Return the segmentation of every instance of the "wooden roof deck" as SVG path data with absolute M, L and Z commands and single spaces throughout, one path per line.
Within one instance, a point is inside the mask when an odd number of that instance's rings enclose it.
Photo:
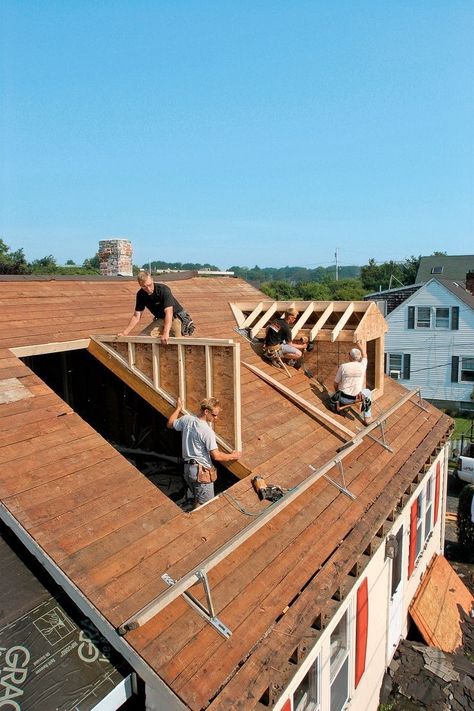
M 135 282 L 0 282 L 0 381 L 16 377 L 34 396 L 0 405 L 0 496 L 5 516 L 13 516 L 21 529 L 115 629 L 166 588 L 160 577 L 164 572 L 178 580 L 250 523 L 253 518 L 237 510 L 236 501 L 248 512 L 261 512 L 269 503 L 259 502 L 248 478 L 240 480 L 229 492 L 233 498 L 220 496 L 192 514 L 185 514 L 164 496 L 11 353 L 11 347 L 85 339 L 92 333 L 115 333 L 125 325 L 134 307 Z M 226 641 L 179 597 L 143 626 L 127 634 L 125 640 L 189 708 L 251 709 L 271 682 L 287 673 L 288 659 L 305 636 L 320 613 L 326 614 L 336 589 L 347 590 L 354 578 L 350 574 L 378 531 L 449 430 L 451 420 L 431 406 L 426 413 L 410 399 L 386 422 L 386 436 L 393 453 L 368 438 L 344 460 L 346 483 L 357 499 L 352 502 L 322 478 L 208 573 L 217 615 L 234 633 Z M 288 489 L 308 477 L 310 464 L 317 467 L 331 459 L 344 440 L 335 430 L 321 424 L 245 368 L 241 369 L 243 466 Z M 259 292 L 238 279 L 193 279 L 173 282 L 173 292 L 190 311 L 199 328 L 195 336 L 238 338 L 228 302 L 260 299 Z M 246 341 L 241 339 L 241 360 L 255 365 L 318 406 L 319 391 L 300 371 L 291 378 L 262 361 Z M 386 411 L 407 392 L 393 380 L 386 380 L 384 396 L 376 403 L 380 413 Z M 346 419 L 344 424 L 355 431 L 361 425 Z

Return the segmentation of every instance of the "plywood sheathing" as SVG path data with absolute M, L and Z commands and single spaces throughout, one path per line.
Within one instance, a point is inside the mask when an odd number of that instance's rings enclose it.
M 250 518 L 236 509 L 233 500 L 219 497 L 191 515 L 183 513 L 86 424 L 21 362 L 13 358 L 7 346 L 85 338 L 92 332 L 113 333 L 122 329 L 133 309 L 136 284 L 44 283 L 14 285 L 0 282 L 0 315 L 5 326 L 0 344 L 0 378 L 16 377 L 35 395 L 31 398 L 0 406 L 0 494 L 2 502 L 50 558 L 115 628 L 163 590 L 162 572 L 179 578 L 246 526 Z M 386 431 L 393 454 L 369 439 L 345 460 L 346 482 L 358 498 L 353 503 L 322 479 L 210 572 L 216 612 L 233 631 L 231 640 L 225 641 L 180 599 L 125 639 L 142 659 L 194 710 L 212 702 L 217 707 L 251 709 L 305 636 L 317 613 L 330 603 L 334 589 L 345 585 L 346 570 L 352 568 L 417 473 L 449 429 L 449 419 L 430 406 L 427 413 L 408 401 L 388 421 Z M 337 433 L 322 425 L 246 369 L 241 372 L 244 461 L 269 481 L 289 488 L 308 476 L 308 465 L 325 464 L 342 442 Z M 188 307 L 198 325 L 198 336 L 232 338 L 235 321 L 229 303 L 240 293 L 240 299 L 257 302 L 261 295 L 240 280 L 192 280 L 171 285 L 178 299 Z M 242 357 L 316 405 L 314 385 L 300 372 L 289 380 L 284 373 L 263 362 L 248 342 L 241 339 Z M 229 493 L 249 512 L 262 510 L 248 479 L 238 482 Z M 389 408 L 406 392 L 398 383 L 387 379 L 384 395 L 377 404 L 380 412 Z M 342 420 L 355 431 L 362 426 L 355 421 Z M 105 295 L 100 305 L 95 290 Z M 70 320 L 79 313 L 80 323 Z
M 429 569 L 423 579 L 415 597 L 410 606 L 409 611 L 423 638 L 428 645 L 437 647 L 445 652 L 453 652 L 462 644 L 461 615 L 461 609 L 470 616 L 474 602 L 474 598 L 447 560 L 440 555 L 435 557 Z

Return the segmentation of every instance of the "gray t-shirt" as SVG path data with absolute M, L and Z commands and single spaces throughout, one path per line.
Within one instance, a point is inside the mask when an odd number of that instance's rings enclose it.
M 193 415 L 184 415 L 176 420 L 173 424 L 173 428 L 178 431 L 182 432 L 182 455 L 183 459 L 194 459 L 207 468 L 212 467 L 212 462 L 209 451 L 217 449 L 216 437 L 214 432 L 207 422 Z

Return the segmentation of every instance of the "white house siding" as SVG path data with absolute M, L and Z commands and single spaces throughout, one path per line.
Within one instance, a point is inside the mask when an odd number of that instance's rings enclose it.
M 330 711 L 331 696 L 330 681 L 330 639 L 335 627 L 347 610 L 349 619 L 349 699 L 343 711 L 376 711 L 378 707 L 380 690 L 386 668 L 390 663 L 398 644 L 387 645 L 391 599 L 391 586 L 393 561 L 385 555 L 385 541 L 383 541 L 361 574 L 348 595 L 319 639 L 312 649 L 274 707 L 274 711 L 314 711 Z M 401 568 L 401 597 L 402 601 L 400 638 L 406 637 L 408 624 L 408 609 L 428 566 L 434 555 L 441 554 L 443 550 L 447 471 L 447 445 L 440 453 L 413 493 L 387 535 L 395 535 L 403 525 L 403 536 Z M 412 504 L 421 494 L 426 492 L 427 484 L 431 478 L 433 495 L 431 514 L 431 530 L 424 541 L 412 574 L 408 579 L 409 540 L 410 536 L 410 513 Z M 355 627 L 357 591 L 366 577 L 368 582 L 368 631 L 365 670 L 356 689 L 354 688 L 355 670 Z M 295 704 L 295 695 L 303 680 L 317 666 L 318 706 Z M 434 505 L 436 468 L 439 461 L 441 471 L 438 518 L 434 525 Z
M 424 398 L 431 400 L 451 401 L 455 403 L 464 402 L 472 404 L 471 395 L 474 386 L 474 382 L 451 382 L 451 366 L 452 356 L 474 357 L 474 310 L 459 299 L 437 281 L 430 281 L 386 317 L 389 330 L 385 338 L 385 353 L 410 354 L 410 380 L 401 379 L 404 385 L 409 388 L 420 387 Z M 432 327 L 408 329 L 408 306 L 450 307 L 459 306 L 459 330 L 433 328 L 433 319 Z

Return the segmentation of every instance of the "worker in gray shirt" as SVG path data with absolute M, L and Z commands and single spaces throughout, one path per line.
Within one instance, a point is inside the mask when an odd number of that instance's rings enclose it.
M 184 477 L 194 500 L 194 507 L 205 503 L 214 497 L 214 482 L 216 474 L 212 461 L 218 462 L 235 461 L 239 459 L 241 452 L 235 451 L 226 454 L 218 449 L 215 433 L 211 426 L 219 415 L 221 409 L 218 398 L 205 398 L 200 404 L 200 415 L 183 415 L 183 403 L 178 397 L 176 408 L 168 419 L 167 427 L 182 432 L 182 455 L 184 462 Z

